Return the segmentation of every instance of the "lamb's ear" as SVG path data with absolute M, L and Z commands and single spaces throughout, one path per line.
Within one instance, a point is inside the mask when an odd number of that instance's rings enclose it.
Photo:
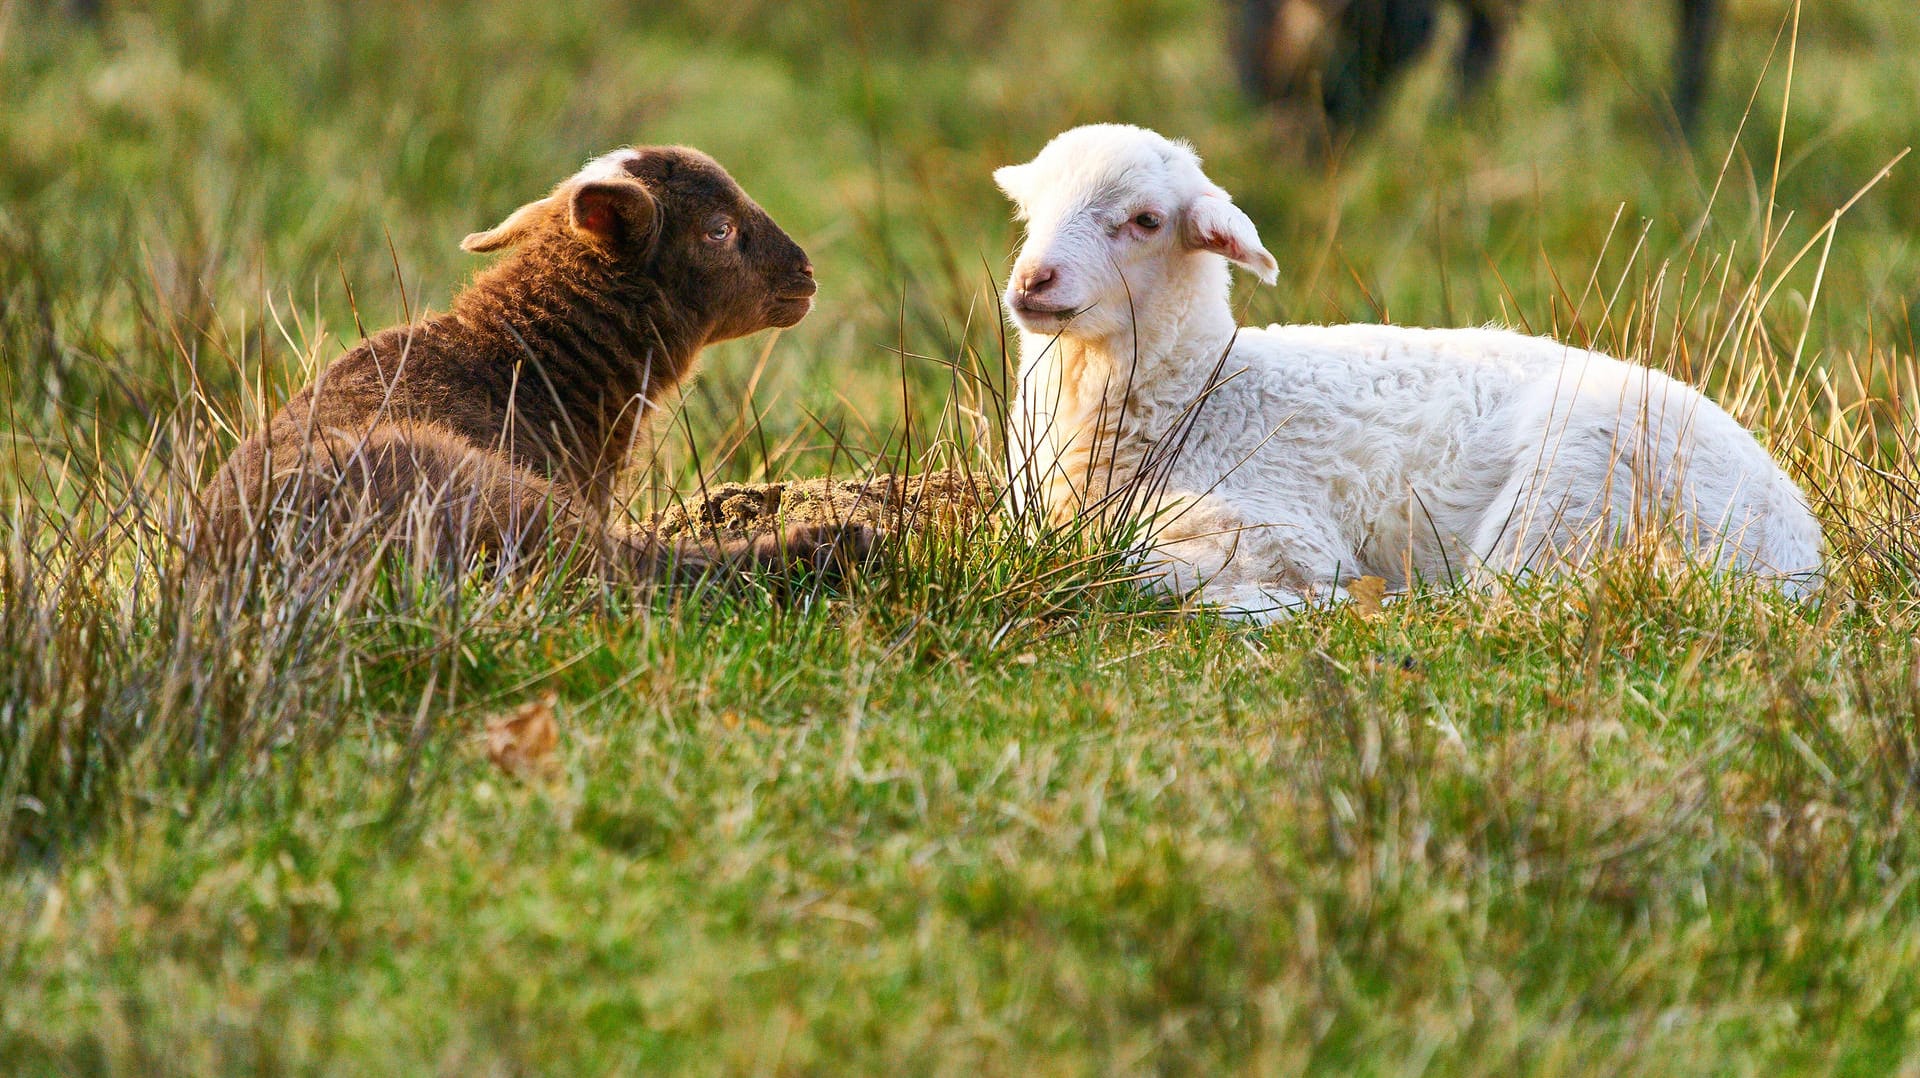
M 509 246 L 518 241 L 537 217 L 552 202 L 550 196 L 521 206 L 499 225 L 491 229 L 470 234 L 461 242 L 461 248 L 467 252 L 482 253 L 498 250 Z
M 1277 281 L 1278 262 L 1264 247 L 1251 219 L 1228 199 L 1224 192 L 1210 191 L 1200 194 L 1187 208 L 1183 221 L 1183 238 L 1190 248 L 1215 252 L 1256 275 L 1263 283 L 1271 285 Z
M 569 196 L 569 221 L 578 235 L 602 247 L 615 248 L 632 244 L 644 245 L 652 233 L 657 210 L 655 200 L 640 181 L 629 179 L 606 179 L 583 182 L 573 188 Z
M 996 183 L 1007 197 L 1017 204 L 1025 205 L 1030 176 L 1030 165 L 1005 165 L 995 170 L 993 174 Z

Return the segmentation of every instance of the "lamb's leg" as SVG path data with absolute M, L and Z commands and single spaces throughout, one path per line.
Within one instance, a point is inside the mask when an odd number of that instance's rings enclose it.
M 1243 620 L 1266 623 L 1282 620 L 1309 606 L 1345 600 L 1346 592 L 1339 581 L 1357 572 L 1357 558 L 1309 520 L 1252 525 L 1241 520 L 1224 501 L 1209 495 L 1179 509 L 1142 558 L 1142 567 L 1152 574 L 1156 588 L 1222 607 L 1225 613 Z
M 1481 587 L 1499 578 L 1530 573 L 1554 573 L 1582 567 L 1604 550 L 1617 546 L 1652 519 L 1657 525 L 1668 523 L 1672 507 L 1660 505 L 1659 482 L 1646 479 L 1628 453 L 1610 443 L 1632 444 L 1633 432 L 1621 435 L 1600 431 L 1584 437 L 1578 433 L 1559 435 L 1547 451 L 1521 455 L 1511 478 L 1494 498 L 1476 530 L 1472 544 L 1474 560 L 1468 579 Z
M 1433 36 L 1438 0 L 1353 0 L 1340 8 L 1337 18 L 1338 34 L 1334 55 L 1328 59 L 1324 78 L 1323 107 L 1336 136 L 1349 135 L 1368 126 L 1380 111 L 1394 82 L 1422 53 Z
M 1682 135 L 1691 136 L 1697 129 L 1700 110 L 1707 91 L 1714 44 L 1719 29 L 1721 0 L 1680 0 L 1680 28 L 1676 39 L 1674 63 L 1675 73 L 1674 110 Z
M 1556 568 L 1569 551 L 1572 528 L 1561 499 L 1540 488 L 1540 477 L 1529 470 L 1514 476 L 1494 499 L 1478 527 L 1472 543 L 1473 558 L 1466 577 L 1471 585 L 1482 588 L 1494 587 L 1502 578 Z
M 1206 601 L 1219 607 L 1222 613 L 1239 620 L 1264 625 L 1279 623 L 1318 606 L 1332 605 L 1348 598 L 1345 589 L 1336 585 L 1315 596 L 1304 595 L 1277 583 L 1249 583 L 1205 590 L 1204 597 Z

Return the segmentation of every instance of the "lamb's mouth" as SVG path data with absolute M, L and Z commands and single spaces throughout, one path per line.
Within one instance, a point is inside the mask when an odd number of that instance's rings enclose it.
M 1079 308 L 1072 306 L 1063 306 L 1057 307 L 1040 304 L 1029 301 L 1024 302 L 1016 301 L 1010 305 L 1018 319 L 1043 324 L 1063 324 L 1081 313 Z
M 776 307 L 773 316 L 776 325 L 781 328 L 789 327 L 798 323 L 812 310 L 814 303 L 813 296 L 809 295 L 775 296 Z

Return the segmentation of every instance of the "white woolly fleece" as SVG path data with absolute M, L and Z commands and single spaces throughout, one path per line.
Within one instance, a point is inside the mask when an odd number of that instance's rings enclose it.
M 1581 348 L 1499 329 L 1422 329 L 1374 325 L 1237 327 L 1229 305 L 1228 258 L 1262 273 L 1271 262 L 1251 224 L 1203 174 L 1191 149 L 1140 128 L 1100 125 L 1062 133 L 1032 162 L 995 173 L 1028 225 L 1006 301 L 1021 335 L 1021 364 L 1008 427 L 1009 467 L 1016 498 L 1057 524 L 1092 513 L 1151 521 L 1145 561 L 1161 588 L 1211 602 L 1249 619 L 1272 620 L 1305 603 L 1339 598 L 1352 578 L 1378 575 L 1392 587 L 1579 566 L 1605 547 L 1654 533 L 1716 568 L 1772 576 L 1792 595 L 1805 595 L 1821 578 L 1820 531 L 1802 493 L 1748 430 L 1698 392 L 1660 373 Z M 1067 314 L 1039 312 L 1017 283 L 1051 269 L 1044 297 Z M 1173 227 L 1135 228 L 1140 213 L 1164 214 Z

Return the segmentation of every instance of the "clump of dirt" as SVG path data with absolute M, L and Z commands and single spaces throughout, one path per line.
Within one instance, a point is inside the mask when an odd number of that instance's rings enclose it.
M 863 479 L 813 479 L 764 484 L 722 483 L 653 515 L 652 525 L 663 540 L 678 536 L 741 537 L 791 525 L 862 523 L 884 533 L 960 530 L 971 526 L 993 509 L 998 493 L 987 479 L 954 471 L 939 471 L 910 476 L 881 475 Z

